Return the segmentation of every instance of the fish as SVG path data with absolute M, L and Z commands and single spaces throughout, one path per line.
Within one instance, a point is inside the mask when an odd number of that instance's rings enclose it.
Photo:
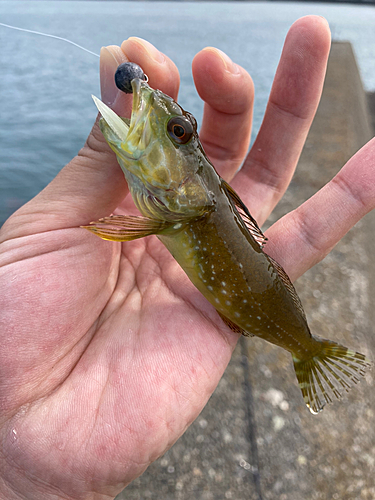
M 371 363 L 366 357 L 335 342 L 313 335 L 310 331 L 302 305 L 294 287 L 282 266 L 264 252 L 266 238 L 240 197 L 217 172 L 205 153 L 199 138 L 196 119 L 170 97 L 159 90 L 152 89 L 144 80 L 136 78 L 131 81 L 133 93 L 132 115 L 130 119 L 120 117 L 96 97 L 92 96 L 101 115 L 99 125 L 105 139 L 116 155 L 135 204 L 141 215 L 114 215 L 92 222 L 84 228 L 105 240 L 125 242 L 154 234 L 165 246 L 187 275 L 191 282 L 212 305 L 230 329 L 247 337 L 256 336 L 282 348 L 291 353 L 296 376 L 305 404 L 313 415 L 322 411 L 326 404 L 338 399 L 364 376 Z

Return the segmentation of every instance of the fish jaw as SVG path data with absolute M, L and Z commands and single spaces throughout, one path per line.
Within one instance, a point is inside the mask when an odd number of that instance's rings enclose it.
M 151 140 L 149 122 L 149 114 L 152 108 L 153 92 L 151 88 L 144 82 L 143 87 L 141 80 L 135 78 L 132 82 L 133 92 L 133 100 L 132 115 L 130 121 L 120 117 L 99 99 L 92 95 L 92 97 L 96 106 L 102 117 L 99 123 L 102 132 L 106 140 L 114 152 L 124 160 L 138 160 L 145 152 Z
M 92 98 L 98 110 L 102 116 L 108 128 L 104 130 L 103 134 L 107 141 L 109 140 L 116 141 L 116 140 L 121 142 L 126 141 L 128 135 L 129 129 L 129 125 L 123 120 L 110 108 L 106 105 L 99 99 L 96 96 L 92 95 Z M 111 134 L 108 133 L 110 130 Z
M 102 117 L 99 123 L 102 132 L 106 140 L 117 156 L 123 160 L 123 163 L 129 171 L 137 175 L 137 161 L 148 152 L 148 148 L 151 144 L 152 140 L 158 135 L 160 122 L 160 108 L 163 112 L 166 106 L 162 101 L 167 99 L 174 109 L 168 109 L 169 113 L 173 112 L 181 114 L 181 108 L 168 96 L 159 91 L 152 89 L 146 82 L 139 79 L 132 80 L 133 95 L 133 99 L 131 119 L 121 118 L 98 98 L 92 96 L 96 106 Z M 167 189 L 171 186 L 165 186 Z
M 121 142 L 121 151 L 119 151 L 119 155 L 124 157 L 124 160 L 139 160 L 146 152 L 152 138 L 150 123 L 150 113 L 152 112 L 154 97 L 154 91 L 149 87 L 147 83 L 139 79 L 133 79 L 132 83 L 133 95 L 133 100 L 132 111 L 129 130 L 125 141 Z

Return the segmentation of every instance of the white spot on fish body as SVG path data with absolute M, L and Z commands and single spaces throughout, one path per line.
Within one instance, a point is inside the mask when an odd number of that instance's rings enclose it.
M 235 315 L 236 317 L 240 317 L 241 316 L 240 313 L 239 314 L 236 310 Z
M 207 251 L 207 248 L 205 247 L 203 247 L 203 251 Z
M 182 227 L 182 224 L 180 223 L 178 223 L 173 226 L 174 229 L 178 229 Z
M 246 298 L 245 300 L 244 298 L 243 303 L 245 303 L 246 305 L 247 301 Z
M 226 305 L 230 306 L 231 305 L 231 301 L 226 301 Z
M 219 299 L 217 298 L 215 298 L 215 302 L 220 303 Z
M 226 295 L 227 293 L 228 292 L 224 289 L 222 289 L 221 292 L 222 293 Z
M 222 286 L 225 287 L 226 285 L 227 284 L 223 281 L 222 283 L 221 281 Z
M 207 289 L 211 291 L 213 291 L 213 287 L 209 285 L 208 287 L 207 285 Z

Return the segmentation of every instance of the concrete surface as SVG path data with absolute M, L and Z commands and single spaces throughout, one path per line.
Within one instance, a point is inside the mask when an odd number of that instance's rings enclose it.
M 323 413 L 313 417 L 305 407 L 296 380 L 290 356 L 284 351 L 256 338 L 246 339 L 242 338 L 220 384 L 200 416 L 177 443 L 116 499 L 139 500 L 192 500 L 264 500 L 268 499 L 289 500 L 308 499 L 375 500 L 375 397 L 373 371 L 344 400 L 326 408 Z M 375 359 L 374 309 L 375 285 L 374 247 L 375 243 L 375 214 L 370 214 L 353 228 L 324 261 L 309 271 L 297 282 L 296 286 L 305 308 L 311 329 L 314 333 L 340 342 L 362 352 Z M 335 175 L 340 168 L 372 135 L 367 103 L 352 50 L 349 43 L 333 43 L 322 100 L 291 186 L 272 216 L 272 222 L 302 203 Z

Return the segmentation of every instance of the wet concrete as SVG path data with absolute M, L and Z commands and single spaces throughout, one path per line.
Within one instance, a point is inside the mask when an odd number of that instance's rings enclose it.
M 281 349 L 255 338 L 242 338 L 221 382 L 201 415 L 173 447 L 119 495 L 117 499 L 210 500 L 232 499 L 249 500 L 295 500 L 308 499 L 375 500 L 375 409 L 374 370 L 341 402 L 337 402 L 316 416 L 311 415 L 304 405 L 295 377 L 290 355 Z M 375 213 L 368 215 L 352 229 L 323 262 L 314 267 L 298 280 L 296 287 L 304 305 L 311 329 L 318 335 L 338 341 L 375 359 L 375 267 L 373 262 L 375 239 Z M 286 195 L 271 217 L 275 220 L 296 207 L 312 195 L 335 175 L 341 167 L 372 135 L 367 102 L 350 43 L 333 43 L 323 96 L 295 176 Z

